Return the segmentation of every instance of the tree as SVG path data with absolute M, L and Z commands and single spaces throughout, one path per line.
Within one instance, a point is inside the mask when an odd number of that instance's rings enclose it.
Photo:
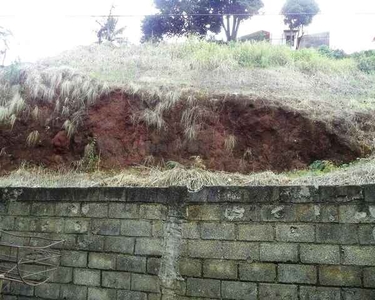
M 0 26 L 0 53 L 1 65 L 3 66 L 5 62 L 7 52 L 9 49 L 8 41 L 10 36 L 13 34 L 8 30 L 3 27 Z
M 105 40 L 111 42 L 116 42 L 114 41 L 121 43 L 127 40 L 119 35 L 122 35 L 126 27 L 124 27 L 117 29 L 118 21 L 118 19 L 113 16 L 112 12 L 114 8 L 114 6 L 112 6 L 110 10 L 109 14 L 105 20 L 103 21 L 95 21 L 100 25 L 100 29 L 95 33 L 97 33 L 98 43 L 100 44 Z
M 155 15 L 146 17 L 142 24 L 143 40 L 161 40 L 165 36 L 181 36 L 193 34 L 205 37 L 209 31 L 217 35 L 223 29 L 226 35 L 228 41 L 236 40 L 241 22 L 249 18 L 258 13 L 259 9 L 263 7 L 263 0 L 154 0 L 157 7 L 161 13 Z
M 304 34 L 304 26 L 310 25 L 313 20 L 314 16 L 318 14 L 320 10 L 318 5 L 315 0 L 287 0 L 282 9 L 282 14 L 285 16 L 284 23 L 289 26 L 291 33 L 295 30 L 298 30 L 297 43 L 296 49 L 299 49 L 300 43 Z

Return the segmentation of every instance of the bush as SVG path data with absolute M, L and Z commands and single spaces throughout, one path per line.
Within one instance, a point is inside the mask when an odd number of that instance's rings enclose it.
M 331 49 L 327 46 L 323 46 L 319 47 L 318 51 L 320 54 L 329 58 L 336 59 L 343 59 L 348 57 L 348 55 L 343 51 L 345 50 L 335 49 Z
M 351 56 L 356 60 L 358 69 L 363 72 L 368 73 L 374 73 L 375 71 L 375 50 L 367 50 L 369 51 L 364 51 L 357 53 L 355 53 Z

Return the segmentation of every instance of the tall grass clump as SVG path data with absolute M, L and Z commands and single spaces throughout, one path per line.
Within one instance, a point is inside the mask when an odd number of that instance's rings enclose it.
M 232 44 L 231 46 L 234 56 L 237 62 L 240 67 L 264 68 L 285 66 L 293 63 L 293 59 L 291 52 L 292 52 L 288 47 L 282 46 L 275 46 L 265 42 L 254 43 L 250 42 L 244 42 L 246 43 Z
M 357 63 L 358 69 L 362 71 L 363 72 L 370 74 L 371 73 L 375 73 L 375 50 L 370 50 L 368 51 L 364 51 L 357 53 L 353 54 L 353 57 Z
M 330 58 L 322 54 L 318 51 L 314 49 L 301 49 L 297 51 L 291 51 L 291 58 L 292 56 L 294 66 L 300 70 L 300 71 L 312 74 L 314 73 L 321 72 L 327 73 L 332 72 L 350 72 L 355 70 L 355 64 L 353 60 L 349 59 L 344 59 L 338 60 Z
M 62 117 L 66 119 L 64 127 L 71 136 L 79 124 L 84 111 L 98 99 L 103 95 L 108 94 L 110 90 L 108 84 L 99 82 L 86 75 L 80 73 L 69 67 L 51 67 L 39 65 L 21 65 L 17 63 L 9 66 L 0 71 L 0 124 L 13 126 L 18 119 L 31 120 L 38 121 L 41 117 L 39 106 L 44 105 L 53 106 L 54 108 L 51 119 Z

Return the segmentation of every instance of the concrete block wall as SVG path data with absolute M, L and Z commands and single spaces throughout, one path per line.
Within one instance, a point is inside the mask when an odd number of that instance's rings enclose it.
M 156 300 L 241 299 L 268 300 L 272 299 L 299 300 L 375 300 L 375 185 L 363 186 L 333 187 L 209 187 L 193 194 L 184 188 L 114 188 L 66 189 L 0 188 L 0 229 L 16 233 L 63 239 L 61 266 L 48 283 L 35 287 L 12 283 L 6 286 L 4 300 L 48 299 L 101 300 Z

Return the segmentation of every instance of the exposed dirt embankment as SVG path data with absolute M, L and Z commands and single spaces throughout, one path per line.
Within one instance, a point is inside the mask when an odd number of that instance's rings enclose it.
M 90 108 L 75 136 L 70 141 L 61 129 L 63 120 L 51 120 L 46 127 L 31 121 L 17 122 L 13 129 L 1 129 L 0 138 L 0 146 L 3 150 L 0 159 L 0 167 L 2 171 L 17 168 L 22 160 L 53 167 L 70 164 L 82 157 L 85 147 L 91 137 L 95 138 L 97 149 L 100 153 L 100 164 L 102 168 L 120 168 L 138 164 L 174 161 L 188 164 L 193 156 L 199 156 L 208 169 L 246 172 L 265 170 L 281 171 L 304 168 L 316 160 L 324 159 L 339 163 L 351 161 L 364 154 L 359 144 L 352 143 L 338 124 L 333 132 L 325 123 L 312 120 L 302 113 L 274 105 L 265 100 L 218 96 L 211 99 L 195 101 L 178 101 L 165 109 L 158 108 L 134 97 L 130 97 L 116 91 L 108 97 L 99 101 Z M 31 130 L 38 130 L 40 134 L 40 141 L 36 147 L 32 148 L 27 147 L 25 142 Z M 51 109 L 45 106 L 46 119 Z M 156 109 L 159 113 L 153 114 Z

